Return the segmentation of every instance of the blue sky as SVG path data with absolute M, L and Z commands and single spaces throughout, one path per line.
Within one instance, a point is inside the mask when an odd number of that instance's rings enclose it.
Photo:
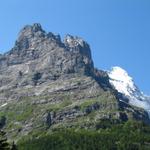
M 0 3 L 0 52 L 2 53 L 7 51 L 12 48 L 17 37 L 18 32 L 23 26 L 27 24 L 40 23 L 46 31 L 51 31 L 55 33 L 59 33 L 62 37 L 68 33 L 73 35 L 77 35 L 84 38 L 90 45 L 92 50 L 92 54 L 95 66 L 100 69 L 109 70 L 113 66 L 120 66 L 127 70 L 141 90 L 150 95 L 150 0 L 1 0 Z

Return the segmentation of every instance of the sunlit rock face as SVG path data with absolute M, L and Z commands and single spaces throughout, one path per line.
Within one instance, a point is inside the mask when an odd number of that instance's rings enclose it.
M 14 47 L 10 51 L 5 54 L 0 56 L 0 70 L 5 77 L 11 79 L 11 83 L 14 79 L 17 84 L 27 84 L 23 81 L 30 83 L 33 74 L 38 72 L 40 75 L 40 80 L 43 82 L 49 79 L 55 79 L 64 75 L 66 76 L 72 74 L 76 73 L 90 75 L 94 75 L 94 67 L 93 62 L 91 56 L 91 51 L 89 46 L 83 39 L 69 35 L 66 36 L 62 42 L 59 35 L 56 35 L 50 32 L 46 33 L 42 28 L 40 24 L 33 24 L 32 26 L 30 25 L 25 26 L 20 32 L 17 40 Z M 6 84 L 7 81 L 3 83 Z M 20 74 L 22 78 L 20 78 Z
M 35 130 L 39 130 L 50 129 L 54 130 L 58 127 L 73 128 L 87 128 L 94 129 L 101 119 L 109 119 L 115 122 L 120 122 L 134 119 L 150 123 L 147 112 L 148 108 L 146 108 L 147 104 L 145 99 L 138 89 L 134 84 L 132 80 L 123 69 L 116 67 L 110 72 L 105 71 L 94 68 L 94 66 L 91 54 L 91 50 L 89 44 L 80 37 L 70 35 L 66 35 L 62 41 L 60 36 L 53 33 L 44 31 L 40 24 L 34 24 L 32 25 L 27 25 L 21 30 L 13 48 L 5 54 L 0 55 L 0 123 L 8 132 L 10 136 L 18 138 Z M 126 97 L 126 101 L 123 97 L 117 97 L 120 93 Z M 122 101 L 127 104 L 122 107 L 120 104 Z M 145 109 L 139 109 L 134 106 L 140 106 Z

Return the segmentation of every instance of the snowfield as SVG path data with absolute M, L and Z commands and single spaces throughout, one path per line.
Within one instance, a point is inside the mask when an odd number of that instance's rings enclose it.
M 129 99 L 129 104 L 137 107 L 142 108 L 146 110 L 148 113 L 150 118 L 150 97 L 144 95 L 135 84 L 132 78 L 133 77 L 130 77 L 126 71 L 120 67 L 116 66 L 117 67 L 113 67 L 111 71 L 108 72 L 108 75 L 110 79 L 109 80 L 109 81 L 114 88 L 120 93 L 122 93 L 125 97 Z

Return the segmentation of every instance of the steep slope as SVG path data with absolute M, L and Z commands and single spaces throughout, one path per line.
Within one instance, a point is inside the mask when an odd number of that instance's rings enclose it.
M 102 119 L 109 119 L 118 122 L 125 121 L 131 119 L 135 119 L 149 122 L 149 119 L 145 111 L 129 105 L 122 107 L 121 106 L 117 96 L 116 92 L 110 84 L 107 72 L 95 69 L 94 66 L 91 55 L 91 51 L 89 45 L 83 39 L 69 35 L 66 36 L 62 42 L 59 35 L 55 35 L 52 33 L 46 33 L 42 28 L 40 24 L 33 24 L 32 26 L 28 25 L 22 29 L 16 42 L 14 47 L 8 52 L 0 56 L 0 128 L 7 130 L 8 136 L 12 139 L 17 139 L 27 134 L 33 134 L 42 131 L 50 132 L 54 130 L 58 130 L 60 128 L 80 128 L 95 129 L 98 122 Z
M 133 80 L 128 74 L 125 70 L 119 67 L 114 67 L 113 66 L 112 71 L 111 70 L 108 74 L 110 79 L 110 82 L 115 89 L 120 93 L 123 94 L 126 99 L 128 99 L 128 100 L 127 104 L 128 103 L 133 106 L 135 106 L 141 108 L 142 108 L 148 112 L 149 115 L 150 113 L 150 97 L 145 96 L 138 88 L 135 84 Z M 125 99 L 124 98 L 120 98 L 120 102 L 121 101 L 127 102 L 123 100 Z

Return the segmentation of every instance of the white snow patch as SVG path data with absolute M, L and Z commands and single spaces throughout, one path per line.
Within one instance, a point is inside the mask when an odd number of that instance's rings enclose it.
M 9 103 L 5 103 L 1 105 L 0 108 L 1 108 L 7 105 Z

